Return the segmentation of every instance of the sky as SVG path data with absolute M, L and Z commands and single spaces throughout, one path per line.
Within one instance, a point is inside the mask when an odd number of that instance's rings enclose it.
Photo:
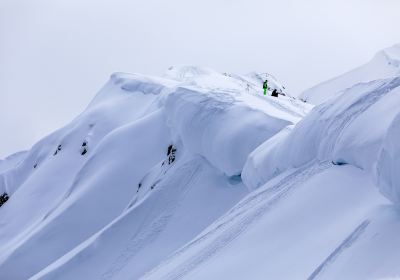
M 160 76 L 170 65 L 189 64 L 210 67 L 222 72 L 246 73 L 252 71 L 269 72 L 278 78 L 294 96 L 325 80 L 341 74 L 370 60 L 377 51 L 400 42 L 399 0 L 308 0 L 304 1 L 286 0 L 275 1 L 265 0 L 204 0 L 200 1 L 180 0 L 157 1 L 153 0 L 57 0 L 0 0 L 0 158 L 21 150 L 29 149 L 33 144 L 51 132 L 65 125 L 83 110 L 113 72 L 136 72 Z

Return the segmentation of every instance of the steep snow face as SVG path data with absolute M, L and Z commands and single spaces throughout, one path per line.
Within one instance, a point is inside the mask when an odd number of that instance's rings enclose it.
M 243 185 L 240 181 L 232 183 L 223 174 L 219 172 L 199 156 L 192 156 L 187 153 L 181 147 L 177 147 L 177 157 L 175 162 L 169 165 L 167 160 L 157 164 L 142 182 L 138 195 L 121 215 L 106 227 L 68 254 L 32 278 L 33 279 L 78 279 L 83 277 L 87 279 L 137 279 L 142 275 L 160 262 L 175 250 L 191 240 L 206 227 L 224 213 L 242 197 L 246 191 Z
M 377 184 L 384 195 L 394 203 L 399 204 L 400 202 L 400 144 L 399 140 L 400 134 L 400 115 L 399 113 L 392 123 L 387 133 L 377 162 L 376 169 L 376 173 L 375 173 Z
M 320 84 L 302 93 L 299 97 L 308 102 L 317 105 L 331 98 L 333 98 L 343 93 L 348 88 L 358 83 L 369 82 L 374 80 L 385 79 L 395 77 L 400 75 L 400 43 L 377 53 L 373 59 L 368 63 L 349 72 Z
M 141 117 L 148 113 L 152 112 L 158 108 L 156 92 L 153 87 L 160 88 L 160 84 L 164 85 L 164 88 L 175 85 L 172 81 L 169 81 L 158 78 L 144 77 L 140 75 L 132 75 L 117 73 L 112 76 L 110 80 L 100 91 L 85 111 L 68 125 L 63 128 L 56 131 L 35 144 L 30 151 L 25 153 L 23 160 L 20 160 L 18 165 L 4 172 L 0 173 L 0 189 L 4 189 L 9 193 L 14 193 L 27 180 L 33 180 L 38 172 L 40 179 L 44 181 L 37 184 L 46 185 L 45 181 L 54 176 L 50 175 L 59 172 L 58 170 L 63 169 L 66 162 L 75 162 L 71 168 L 67 168 L 63 173 L 66 177 L 58 177 L 61 183 L 66 180 L 65 178 L 72 178 L 86 160 L 88 156 L 82 157 L 79 155 L 83 142 L 88 142 L 87 150 L 93 150 L 105 135 L 116 128 Z M 55 169 L 54 172 L 44 171 L 48 168 L 39 168 L 48 163 Z M 145 86 L 147 86 L 147 92 L 153 94 L 137 94 L 146 91 Z M 135 89 L 134 84 L 141 84 L 141 88 Z M 65 154 L 77 156 L 73 158 Z M 66 151 L 66 150 L 70 151 L 66 153 L 60 151 Z M 41 172 L 50 173 L 45 175 Z M 9 159 L 5 162 L 11 162 Z M 56 167 L 59 163 L 60 167 Z
M 244 178 L 252 177 L 251 186 L 255 187 L 284 171 L 294 167 L 298 167 L 315 160 L 324 161 L 332 161 L 338 164 L 350 163 L 371 173 L 374 164 L 378 157 L 379 150 L 386 132 L 397 113 L 400 105 L 400 78 L 376 81 L 363 84 L 359 84 L 348 90 L 344 94 L 317 107 L 296 126 L 291 133 L 281 134 L 279 142 L 271 138 L 271 143 L 264 144 L 254 153 L 250 155 L 248 164 L 251 168 L 246 168 Z M 251 173 L 258 166 L 254 166 L 255 160 L 262 168 L 262 175 L 255 177 L 256 173 Z M 257 160 L 259 152 L 263 155 Z
M 69 124 L 43 139 L 28 152 L 14 168 L 11 164 L 1 175 L 2 188 L 10 191 L 11 197 L 2 207 L 0 213 L 0 274 L 15 279 L 27 279 L 56 261 L 51 270 L 44 270 L 40 277 L 53 273 L 59 274 L 66 267 L 70 267 L 73 278 L 82 277 L 89 279 L 111 278 L 115 275 L 140 275 L 155 266 L 166 256 L 190 240 L 242 198 L 246 192 L 239 176 L 249 153 L 259 145 L 288 125 L 296 123 L 310 110 L 310 106 L 288 96 L 274 97 L 262 95 L 262 88 L 248 86 L 244 80 L 212 71 L 191 67 L 177 70 L 169 79 L 132 74 L 115 73 L 96 96 L 85 111 Z M 183 228 L 192 215 L 200 215 L 204 215 L 188 229 Z M 88 259 L 87 267 L 72 269 L 77 263 L 81 263 L 83 256 Z M 153 256 L 139 266 L 135 264 L 142 256 Z M 93 272 L 92 265 L 104 267 L 104 271 Z M 99 250 L 93 258 L 88 257 L 95 248 Z M 121 242 L 117 247 L 114 239 L 117 234 Z M 132 236 L 131 228 L 136 228 L 136 235 Z M 132 247 L 136 253 L 127 253 Z M 40 248 L 40 258 L 35 248 Z M 157 247 L 151 242 L 157 239 Z M 176 205 L 185 200 L 181 207 Z M 176 163 L 176 170 L 170 167 Z
M 242 172 L 242 177 L 243 181 L 249 190 L 253 190 L 259 187 L 268 181 L 268 180 L 283 172 L 279 168 L 280 164 L 280 160 L 286 160 L 280 157 L 274 158 L 277 154 L 273 152 L 280 144 L 291 132 L 293 128 L 292 126 L 288 126 L 272 137 L 268 140 L 263 143 L 252 152 L 248 157 Z M 266 172 L 267 169 L 271 172 Z
M 398 175 L 400 152 L 398 141 L 400 133 L 400 76 L 386 79 L 374 80 L 352 86 L 339 95 L 314 108 L 306 117 L 294 126 L 287 126 L 260 145 L 248 156 L 242 172 L 243 183 L 252 191 L 229 211 L 190 242 L 176 251 L 166 260 L 146 274 L 141 279 L 303 279 L 385 279 L 400 274 L 398 262 L 400 239 L 398 233 L 400 223 L 398 205 L 400 196 Z M 393 206 L 377 190 L 397 205 Z
M 18 166 L 2 174 L 5 189 L 11 194 L 10 199 L 1 207 L 0 220 L 2 227 L 0 234 L 0 270 L 14 279 L 25 279 L 34 272 L 71 249 L 110 221 L 125 207 L 134 191 L 130 189 L 130 184 L 140 180 L 144 169 L 149 168 L 160 159 L 159 155 L 164 153 L 163 143 L 169 141 L 167 128 L 161 129 L 155 125 L 153 131 L 146 127 L 146 119 L 136 124 L 138 120 L 158 110 L 158 95 L 123 90 L 121 86 L 128 82 L 125 77 L 119 77 L 116 83 L 114 75 L 86 110 L 68 125 L 45 138 L 35 145 Z M 149 133 L 161 144 L 155 148 L 147 138 L 145 147 L 140 147 L 143 143 L 140 137 Z M 28 249 L 36 246 L 41 247 L 42 258 L 34 258 L 35 250 Z M 155 124 L 162 125 L 165 118 L 160 111 L 156 116 Z M 118 190 L 113 195 L 113 200 L 108 199 L 114 185 Z M 96 185 L 99 197 L 88 191 Z M 140 169 L 131 163 L 139 159 L 141 160 Z M 118 132 L 120 127 L 124 131 L 133 131 L 134 135 Z M 137 81 L 136 77 L 128 79 L 130 83 Z M 17 263 L 27 268 L 23 270 L 19 269 Z M 104 206 L 109 204 L 110 208 L 104 211 Z M 150 155 L 144 154 L 148 147 Z M 128 157 L 130 165 L 124 161 Z M 118 151 L 114 148 L 118 143 Z M 53 236 L 51 232 L 59 232 Z M 128 173 L 131 177 L 124 177 Z M 150 165 L 144 163 L 148 160 Z M 158 147 L 160 153 L 156 152 Z M 134 171 L 130 170 L 129 165 Z
M 241 102 L 237 102 L 231 95 L 221 92 L 212 92 L 202 93 L 182 88 L 181 88 L 168 96 L 166 103 L 166 110 L 169 117 L 168 122 L 174 134 L 181 139 L 183 143 L 191 152 L 203 155 L 210 163 L 229 176 L 240 175 L 248 155 L 252 151 L 264 141 L 292 123 L 286 120 L 270 116 L 260 111 L 254 109 Z

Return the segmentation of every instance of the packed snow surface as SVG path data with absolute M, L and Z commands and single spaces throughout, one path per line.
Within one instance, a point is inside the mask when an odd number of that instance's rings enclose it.
M 396 46 L 380 53 L 374 60 L 377 66 L 389 61 L 388 68 L 364 67 L 315 88 L 316 92 L 330 92 L 319 106 L 313 106 L 289 95 L 277 79 L 266 73 L 252 73 L 245 75 L 222 73 L 206 68 L 183 65 L 170 67 L 162 78 L 135 74 L 115 73 L 83 112 L 70 123 L 41 140 L 28 151 L 15 154 L 0 162 L 0 192 L 9 194 L 10 198 L 0 207 L 0 274 L 11 280 L 28 279 L 315 279 L 378 279 L 400 276 L 400 218 L 398 207 L 400 200 L 400 145 L 400 80 L 395 69 L 400 56 Z M 269 83 L 268 96 L 263 95 L 262 83 L 267 78 Z M 278 98 L 269 95 L 274 88 L 280 93 Z

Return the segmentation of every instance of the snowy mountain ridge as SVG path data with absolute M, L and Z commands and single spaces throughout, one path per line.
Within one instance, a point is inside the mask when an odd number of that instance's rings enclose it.
M 129 240 L 130 228 L 141 219 L 147 220 L 149 225 L 136 228 L 138 240 L 150 238 L 149 243 L 140 244 L 143 255 L 152 252 L 151 242 L 153 238 L 172 245 L 162 255 L 159 247 L 147 264 L 137 268 L 133 274 L 139 275 L 149 269 L 157 261 L 188 241 L 247 193 L 239 177 L 248 154 L 261 143 L 286 126 L 296 123 L 310 110 L 311 106 L 285 96 L 278 98 L 262 96 L 261 84 L 257 89 L 259 81 L 246 77 L 239 78 L 196 67 L 175 67 L 166 74 L 175 78 L 162 78 L 131 74 L 116 73 L 95 97 L 86 110 L 69 124 L 38 142 L 18 165 L 1 174 L 1 189 L 9 194 L 10 198 L 1 208 L 0 221 L 3 226 L 1 231 L 0 270 L 13 279 L 27 279 L 57 260 L 65 262 L 72 253 L 83 254 L 98 241 L 92 238 L 109 234 L 107 228 L 122 235 L 121 241 Z M 164 212 L 183 213 L 169 223 L 182 226 L 211 202 L 208 195 L 213 195 L 215 207 L 207 206 L 211 210 L 176 241 L 168 232 L 152 237 L 150 229 L 162 224 Z M 115 258 L 126 244 L 121 243 L 119 250 L 113 239 Z M 98 275 L 92 275 L 87 278 L 97 279 L 109 274 L 105 270 Z M 40 246 L 42 258 L 36 258 L 36 251 L 29 248 Z M 152 215 L 148 212 L 154 204 L 158 210 Z M 173 202 L 183 204 L 178 210 L 174 210 Z M 136 251 L 125 263 L 135 260 Z M 199 202 L 194 202 L 195 196 L 204 196 Z M 209 188 L 200 188 L 199 184 L 207 184 Z M 18 269 L 23 264 L 27 269 Z
M 242 173 L 243 183 L 253 191 L 216 222 L 141 279 L 215 279 L 223 277 L 234 279 L 388 279 L 399 274 L 398 264 L 400 243 L 399 233 L 400 222 L 398 210 L 400 177 L 398 172 L 400 155 L 399 135 L 400 77 L 361 83 L 349 88 L 341 95 L 327 101 L 314 109 L 294 127 L 288 127 L 265 142 L 250 154 Z M 379 194 L 377 189 L 392 202 L 393 206 Z M 373 125 L 375 120 L 379 120 L 379 125 Z
M 400 76 L 400 43 L 378 52 L 371 61 L 366 64 L 337 77 L 329 80 L 318 85 L 303 92 L 299 97 L 303 100 L 311 103 L 317 105 L 325 101 L 330 98 L 335 97 L 343 93 L 347 89 L 358 83 L 369 82 L 375 80 L 390 78 Z
M 321 279 L 378 279 L 399 276 L 400 220 L 398 210 L 400 195 L 398 168 L 400 159 L 400 147 L 397 140 L 400 126 L 400 78 L 396 76 L 375 79 L 383 73 L 381 68 L 369 68 L 371 80 L 356 79 L 353 71 L 331 82 L 329 88 L 340 88 L 346 82 L 355 81 L 341 94 L 333 97 L 316 107 L 287 95 L 283 86 L 269 74 L 251 73 L 247 75 L 220 73 L 211 69 L 185 65 L 171 67 L 163 77 L 118 73 L 114 74 L 89 105 L 86 110 L 69 124 L 41 140 L 28 151 L 0 162 L 0 189 L 11 196 L 0 208 L 0 275 L 7 275 L 8 279 Z M 285 94 L 278 97 L 263 96 L 262 81 L 269 78 L 271 88 Z M 387 52 L 395 59 L 394 50 Z

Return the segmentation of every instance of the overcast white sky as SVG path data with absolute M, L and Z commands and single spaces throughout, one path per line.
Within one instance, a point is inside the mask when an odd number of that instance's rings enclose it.
M 0 158 L 22 149 L 27 149 L 42 137 L 65 124 L 82 111 L 97 91 L 106 81 L 111 73 L 116 71 L 135 72 L 159 75 L 172 64 L 192 64 L 206 66 L 222 71 L 245 73 L 253 70 L 273 73 L 294 95 L 324 80 L 342 73 L 366 62 L 379 50 L 400 42 L 400 0 L 281 0 L 277 1 L 263 0 L 204 0 L 200 1 L 180 0 L 157 1 L 153 0 L 34 0 L 0 0 Z

